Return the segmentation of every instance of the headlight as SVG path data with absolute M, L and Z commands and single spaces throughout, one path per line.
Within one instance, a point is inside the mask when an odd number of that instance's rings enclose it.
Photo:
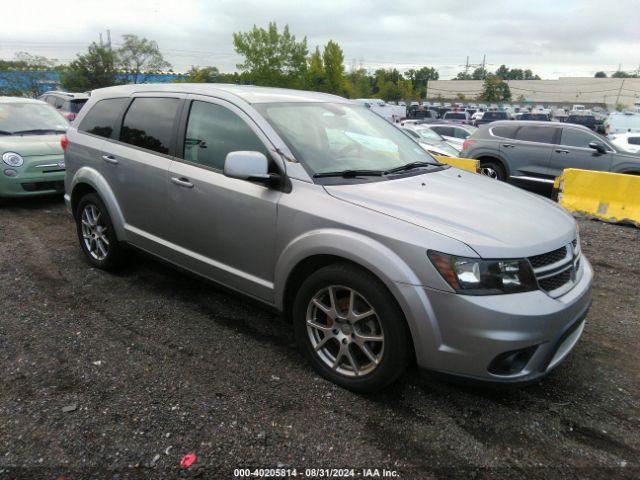
M 491 260 L 486 260 L 471 258 L 459 257 L 433 251 L 428 251 L 428 256 L 438 271 L 451 287 L 458 293 L 472 295 L 488 295 L 523 292 L 537 290 L 538 286 L 529 261 L 525 259 Z
M 19 167 L 23 165 L 24 161 L 22 156 L 17 153 L 13 152 L 7 152 L 2 155 L 3 162 L 8 165 L 12 167 Z

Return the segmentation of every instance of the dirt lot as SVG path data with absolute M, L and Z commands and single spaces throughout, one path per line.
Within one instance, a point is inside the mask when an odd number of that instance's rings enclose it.
M 390 392 L 364 397 L 340 389 L 317 377 L 294 347 L 290 329 L 279 317 L 241 297 L 138 254 L 132 255 L 132 264 L 116 275 L 89 268 L 81 256 L 72 222 L 59 198 L 12 203 L 0 212 L 0 478 L 232 478 L 235 467 L 304 467 L 388 467 L 404 478 L 639 478 L 640 472 L 640 229 L 580 220 L 584 250 L 596 269 L 594 301 L 583 338 L 567 361 L 541 383 L 513 391 L 460 386 L 411 370 Z M 198 456 L 190 470 L 180 470 L 179 460 L 190 451 Z

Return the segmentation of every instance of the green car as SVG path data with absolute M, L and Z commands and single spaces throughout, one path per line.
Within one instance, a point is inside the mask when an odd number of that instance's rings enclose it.
M 60 193 L 64 192 L 64 179 L 65 173 L 64 154 L 61 144 L 61 138 L 68 128 L 68 121 L 51 106 L 42 101 L 15 97 L 0 97 L 0 199 L 8 197 L 22 197 Z

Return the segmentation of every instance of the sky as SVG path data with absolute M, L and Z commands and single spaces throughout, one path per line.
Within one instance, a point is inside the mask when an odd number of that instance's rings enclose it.
M 117 47 L 123 34 L 132 33 L 155 40 L 175 71 L 186 71 L 191 66 L 216 66 L 222 71 L 235 71 L 240 59 L 233 49 L 232 33 L 251 29 L 253 24 L 265 27 L 273 20 L 281 27 L 287 24 L 298 40 L 306 36 L 310 50 L 332 39 L 343 47 L 346 70 L 361 66 L 368 69 L 396 67 L 402 71 L 426 65 L 437 67 L 441 79 L 451 78 L 463 69 L 468 55 L 470 64 L 479 64 L 486 54 L 487 69 L 494 70 L 503 63 L 512 68 L 530 68 L 542 77 L 551 79 L 563 76 L 593 76 L 594 72 L 601 70 L 611 73 L 621 65 L 623 70 L 634 71 L 640 68 L 640 0 L 376 0 L 318 0 L 296 1 L 274 0 L 55 0 L 2 0 L 3 27 L 0 31 L 0 59 L 12 59 L 18 51 L 47 56 L 66 64 L 102 34 L 105 41 L 107 28 L 111 31 L 112 44 Z

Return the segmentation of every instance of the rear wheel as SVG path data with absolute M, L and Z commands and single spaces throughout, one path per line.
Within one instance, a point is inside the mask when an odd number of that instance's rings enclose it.
M 295 298 L 293 310 L 294 329 L 298 345 L 320 375 L 347 389 L 359 392 L 369 392 L 381 389 L 393 382 L 404 371 L 411 356 L 410 337 L 403 314 L 392 296 L 381 282 L 369 273 L 348 264 L 334 264 L 316 271 L 302 284 Z
M 497 162 L 493 161 L 480 161 L 480 172 L 481 174 L 500 181 L 506 181 L 506 174 L 502 165 Z
M 104 204 L 98 195 L 94 193 L 89 193 L 82 197 L 78 204 L 76 211 L 76 217 L 77 233 L 82 251 L 89 262 L 96 267 L 107 270 L 121 265 L 124 253 L 117 239 L 109 214 Z

